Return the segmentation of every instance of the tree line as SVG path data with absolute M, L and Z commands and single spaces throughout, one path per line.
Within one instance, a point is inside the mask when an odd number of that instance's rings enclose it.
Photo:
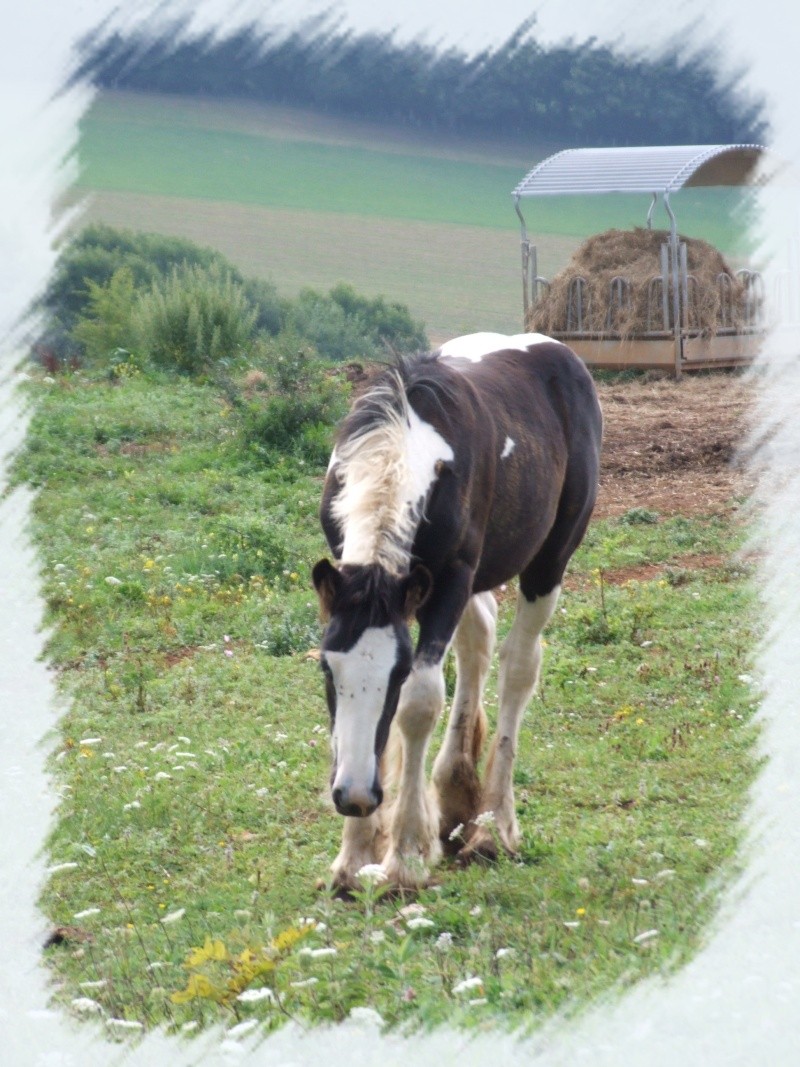
M 396 124 L 436 133 L 523 138 L 529 142 L 550 141 L 562 144 L 627 145 L 761 142 L 767 134 L 763 100 L 744 97 L 737 89 L 737 75 L 721 76 L 711 53 L 698 48 L 691 56 L 672 44 L 657 56 L 635 56 L 593 40 L 544 46 L 533 37 L 533 20 L 524 23 L 500 46 L 471 57 L 455 48 L 444 49 L 417 41 L 400 44 L 392 34 L 356 33 L 329 15 L 320 15 L 288 33 L 251 24 L 223 38 L 211 35 L 189 37 L 180 22 L 157 34 L 95 34 L 82 41 L 79 73 L 101 87 L 211 97 L 229 97 L 306 107 L 333 115 Z

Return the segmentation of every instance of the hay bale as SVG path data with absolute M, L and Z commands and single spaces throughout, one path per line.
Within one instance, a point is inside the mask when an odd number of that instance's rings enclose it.
M 651 287 L 652 279 L 661 277 L 660 247 L 670 239 L 668 231 L 638 227 L 631 230 L 613 229 L 591 237 L 581 245 L 566 268 L 553 279 L 549 288 L 530 311 L 527 326 L 529 330 L 550 334 L 576 328 L 574 323 L 567 325 L 571 283 L 580 277 L 585 280 L 582 330 L 601 335 L 629 337 L 662 328 L 660 287 Z M 734 274 L 719 251 L 700 238 L 679 237 L 687 246 L 688 274 L 696 280 L 690 289 L 689 327 L 707 335 L 715 335 L 724 324 L 739 329 L 745 325 L 747 287 Z M 727 275 L 730 281 L 730 309 L 724 310 L 719 275 Z M 610 301 L 612 283 L 620 277 L 628 284 L 615 290 L 622 300 Z M 672 285 L 668 286 L 671 330 L 672 306 Z M 723 313 L 731 319 L 730 323 L 722 322 Z

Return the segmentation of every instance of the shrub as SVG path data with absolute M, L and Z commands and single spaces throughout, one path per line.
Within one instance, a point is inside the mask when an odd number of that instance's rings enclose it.
M 111 354 L 131 343 L 131 317 L 136 298 L 136 294 L 133 273 L 130 267 L 123 267 L 115 271 L 108 283 L 104 285 L 87 278 L 87 285 L 89 293 L 88 304 L 85 314 L 79 317 L 72 331 L 72 337 L 82 350 L 87 360 L 95 364 L 108 360 Z
M 261 342 L 255 351 L 263 371 L 256 377 L 251 371 L 248 394 L 237 388 L 230 398 L 240 411 L 245 436 L 252 443 L 268 452 L 292 452 L 314 463 L 326 463 L 331 446 L 332 428 L 345 412 L 348 393 L 348 386 L 339 375 L 332 373 L 308 348 L 296 334 L 285 332 L 277 338 Z
M 222 360 L 235 358 L 253 341 L 257 314 L 247 299 L 243 286 L 228 273 L 215 264 L 208 268 L 193 266 L 175 268 L 165 282 L 154 284 L 150 292 L 142 295 L 134 311 L 132 320 L 134 343 L 155 364 L 163 368 L 194 376 L 204 374 Z

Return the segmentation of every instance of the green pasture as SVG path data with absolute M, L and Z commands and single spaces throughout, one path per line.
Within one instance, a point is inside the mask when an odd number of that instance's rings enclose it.
M 273 1030 L 290 1017 L 312 1025 L 344 1018 L 357 1007 L 376 1010 L 387 1026 L 533 1027 L 554 1013 L 683 963 L 701 946 L 724 882 L 735 868 L 747 791 L 756 767 L 749 669 L 755 606 L 746 564 L 735 557 L 745 533 L 730 517 L 664 518 L 641 509 L 591 526 L 548 634 L 542 688 L 526 715 L 515 778 L 523 841 L 519 857 L 462 871 L 447 862 L 417 899 L 393 899 L 368 886 L 350 903 L 333 899 L 326 882 L 342 825 L 328 801 L 328 741 L 322 681 L 312 655 L 320 634 L 308 571 L 324 549 L 317 518 L 321 471 L 298 459 L 257 448 L 226 393 L 216 386 L 143 375 L 132 366 L 127 373 L 37 375 L 27 388 L 36 407 L 14 476 L 37 489 L 32 522 L 47 610 L 47 654 L 68 707 L 58 726 L 50 765 L 60 803 L 47 847 L 49 871 L 41 905 L 51 924 L 67 931 L 47 952 L 55 1001 L 99 1026 L 185 1030 L 219 1021 Z M 662 564 L 651 580 L 612 582 L 609 574 L 644 561 Z M 718 562 L 688 570 L 684 560 L 697 554 Z M 501 632 L 509 627 L 511 596 L 501 603 Z M 492 679 L 486 711 L 497 710 Z
M 533 130 L 529 143 L 517 145 L 449 141 L 275 108 L 130 94 L 105 94 L 98 99 L 82 122 L 79 152 L 81 175 L 73 196 L 97 195 L 88 207 L 88 218 L 148 230 L 159 230 L 217 246 L 247 271 L 272 279 L 291 296 L 308 283 L 326 288 L 345 280 L 371 294 L 390 293 L 425 319 L 433 339 L 472 329 L 520 329 L 519 226 L 510 194 L 526 171 L 555 148 L 538 144 Z M 523 204 L 529 233 L 542 248 L 539 267 L 549 275 L 562 268 L 581 239 L 608 228 L 644 225 L 650 198 L 608 196 L 591 198 L 551 197 Z M 696 189 L 678 194 L 673 202 L 682 232 L 707 239 L 734 258 L 740 254 L 745 223 L 736 194 Z M 668 225 L 662 209 L 654 225 Z

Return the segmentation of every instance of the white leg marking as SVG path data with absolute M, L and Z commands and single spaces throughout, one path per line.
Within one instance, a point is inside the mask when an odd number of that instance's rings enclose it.
M 392 813 L 387 854 L 383 865 L 391 883 L 402 887 L 417 888 L 425 884 L 428 876 L 428 865 L 436 862 L 440 856 L 438 807 L 433 793 L 426 788 L 425 771 L 425 757 L 433 729 L 444 703 L 444 681 L 441 663 L 416 667 L 403 686 L 395 724 L 402 742 L 402 766 L 399 773 L 398 793 Z
M 383 807 L 370 816 L 363 818 L 345 817 L 342 840 L 339 853 L 331 866 L 334 887 L 347 890 L 362 888 L 356 876 L 359 870 L 365 865 L 380 862 L 385 848 L 385 831 L 383 823 Z
M 497 605 L 492 592 L 484 592 L 470 598 L 457 628 L 454 643 L 457 665 L 456 690 L 446 733 L 433 767 L 433 780 L 438 793 L 440 809 L 440 832 L 445 843 L 450 833 L 458 824 L 467 824 L 476 815 L 480 794 L 480 785 L 475 764 L 486 729 L 481 701 L 494 650 L 497 612 Z
M 536 687 L 542 657 L 540 635 L 554 612 L 560 592 L 560 585 L 547 595 L 530 602 L 519 592 L 515 620 L 500 652 L 499 697 L 500 706 L 496 733 L 488 760 L 479 813 L 493 811 L 496 831 L 503 845 L 510 851 L 515 851 L 519 842 L 519 832 L 516 818 L 513 791 L 513 769 L 522 715 Z M 480 827 L 470 836 L 467 852 L 484 851 L 490 854 L 495 850 L 491 828 Z

